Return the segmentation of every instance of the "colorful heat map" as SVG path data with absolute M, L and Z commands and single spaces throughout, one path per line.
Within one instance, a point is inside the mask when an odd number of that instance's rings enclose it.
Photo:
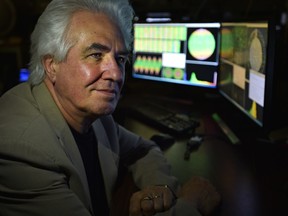
M 216 43 L 215 39 L 213 35 L 209 30 L 205 29 L 197 29 L 191 34 L 188 40 L 188 49 L 191 55 L 196 59 L 201 60 L 205 60 L 211 56 L 214 52 L 216 48 Z
M 163 53 L 161 52 L 181 53 L 181 41 L 186 40 L 186 36 L 187 32 L 186 28 L 182 26 L 144 26 L 140 27 L 140 26 L 135 29 L 135 33 L 134 48 L 138 52 Z

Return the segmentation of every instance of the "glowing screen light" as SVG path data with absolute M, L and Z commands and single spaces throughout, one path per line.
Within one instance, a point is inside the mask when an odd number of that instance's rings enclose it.
M 200 60 L 204 60 L 208 58 L 214 53 L 216 46 L 216 42 L 214 37 L 212 33 L 206 29 L 198 29 L 191 34 L 188 41 L 188 48 L 191 55 L 196 59 Z
M 220 23 L 134 23 L 134 30 L 133 57 L 133 65 L 132 76 L 133 78 L 185 85 L 207 88 L 216 88 L 217 82 L 216 83 L 218 69 L 220 45 Z M 197 79 L 191 79 L 193 73 Z

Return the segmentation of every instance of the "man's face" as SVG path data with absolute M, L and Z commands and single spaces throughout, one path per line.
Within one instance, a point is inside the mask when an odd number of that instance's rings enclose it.
M 75 45 L 69 50 L 66 60 L 59 63 L 55 63 L 55 78 L 53 82 L 54 91 L 61 109 L 69 116 L 76 116 L 82 118 L 93 118 L 112 113 L 116 107 L 123 84 L 125 74 L 125 64 L 127 60 L 128 54 L 125 48 L 124 41 L 119 29 L 108 17 L 102 14 L 94 14 L 89 12 L 81 11 L 73 15 L 68 33 L 68 39 L 73 41 Z

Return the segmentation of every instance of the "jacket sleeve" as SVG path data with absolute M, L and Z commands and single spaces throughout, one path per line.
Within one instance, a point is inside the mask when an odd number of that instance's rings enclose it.
M 151 141 L 142 139 L 143 138 L 139 137 L 134 140 L 137 144 L 132 145 L 138 146 L 134 150 L 130 152 L 134 156 L 133 162 L 128 166 L 133 178 L 135 185 L 139 188 L 143 188 L 150 185 L 169 185 L 175 194 L 179 189 L 180 185 L 176 177 L 171 174 L 171 167 L 167 160 L 160 149 L 157 145 Z M 165 212 L 156 215 L 163 216 L 200 216 L 200 213 L 193 207 L 188 203 L 180 198 L 178 198 L 175 205 L 169 210 Z M 138 157 L 134 158 L 136 154 Z M 138 135 L 131 135 L 134 136 Z

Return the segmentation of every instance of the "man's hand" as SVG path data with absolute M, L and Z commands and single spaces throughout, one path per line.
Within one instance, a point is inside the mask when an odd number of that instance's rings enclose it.
M 130 206 L 129 213 L 130 211 L 130 216 L 150 216 L 155 214 L 158 212 L 162 212 L 167 210 L 172 207 L 175 203 L 176 198 L 174 194 L 170 189 L 169 187 L 165 185 L 161 186 L 152 186 L 145 188 L 144 189 L 133 194 L 130 200 Z
M 181 189 L 179 194 L 179 198 L 183 198 L 182 199 L 187 201 L 197 209 L 204 216 L 211 214 L 217 205 L 219 205 L 221 199 L 220 195 L 216 190 L 213 185 L 211 185 L 209 181 L 201 177 L 192 177 L 190 180 L 185 183 Z

